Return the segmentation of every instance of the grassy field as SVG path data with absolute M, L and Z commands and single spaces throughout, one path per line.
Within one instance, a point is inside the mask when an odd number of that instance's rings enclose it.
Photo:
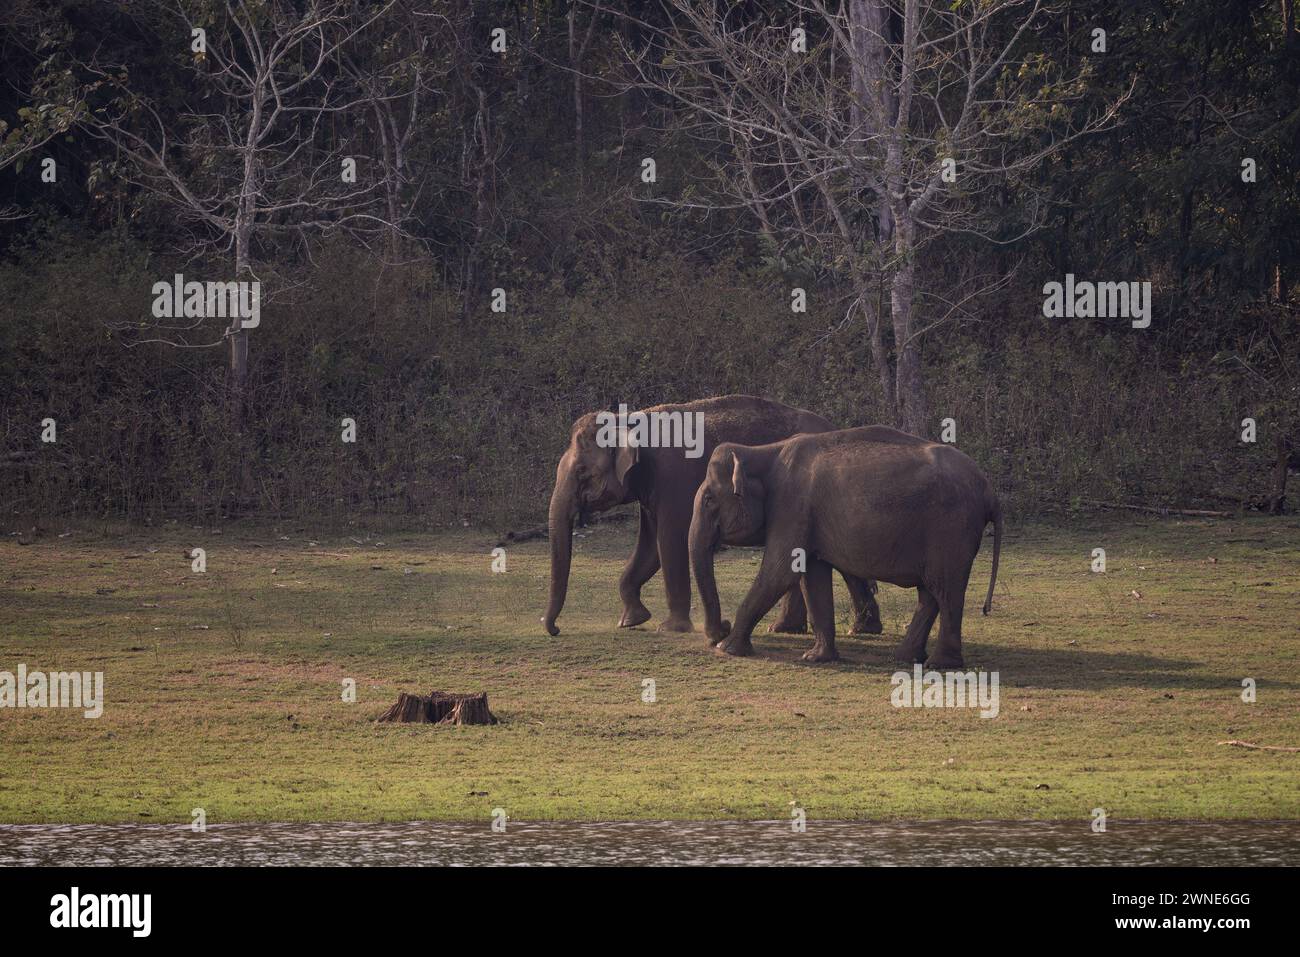
M 102 670 L 107 704 L 97 721 L 68 710 L 0 710 L 0 822 L 189 822 L 192 808 L 204 807 L 209 822 L 264 820 L 486 819 L 499 806 L 514 819 L 787 818 L 796 803 L 812 818 L 1086 818 L 1099 806 L 1114 818 L 1300 818 L 1300 754 L 1220 746 L 1227 739 L 1300 746 L 1300 525 L 1294 520 L 1083 519 L 1070 526 L 1009 528 L 992 616 L 979 616 L 991 549 L 987 541 L 970 581 L 965 634 L 967 665 L 1001 673 L 1001 715 L 984 721 L 975 710 L 892 708 L 893 651 L 910 616 L 915 594 L 881 585 L 885 636 L 840 639 L 841 664 L 813 666 L 798 661 L 810 638 L 755 633 L 758 657 L 735 661 L 710 654 L 703 636 L 617 629 L 616 581 L 635 525 L 611 523 L 580 532 L 561 636 L 546 638 L 540 625 L 548 566 L 545 540 L 509 548 L 505 574 L 491 573 L 490 535 L 469 529 L 439 535 L 327 533 L 300 526 L 142 529 L 59 528 L 27 543 L 9 535 L 0 544 L 0 670 Z M 500 726 L 464 728 L 375 724 L 374 719 L 403 690 L 487 690 Z M 718 557 L 724 612 L 732 613 L 757 568 L 757 552 L 731 549 Z M 207 574 L 192 573 L 187 553 L 195 545 L 207 549 Z M 658 617 L 665 607 L 658 578 L 647 587 L 646 603 Z M 1242 678 L 1257 680 L 1258 702 L 1242 703 Z M 1108 572 L 1088 568 L 1095 547 L 1106 548 Z M 356 679 L 357 703 L 341 700 L 346 678 Z M 645 678 L 655 680 L 657 702 L 641 701 Z M 849 607 L 841 582 L 838 607 L 842 631 Z

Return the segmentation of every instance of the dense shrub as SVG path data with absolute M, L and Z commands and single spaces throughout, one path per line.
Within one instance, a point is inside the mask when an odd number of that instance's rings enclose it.
M 345 248 L 327 249 L 301 274 L 276 277 L 252 342 L 246 437 L 233 434 L 225 406 L 225 350 L 150 342 L 150 286 L 178 271 L 201 276 L 202 264 L 161 262 L 129 242 L 37 231 L 39 238 L 0 269 L 0 298 L 14 314 L 0 324 L 4 503 L 10 525 L 78 514 L 207 521 L 234 514 L 341 519 L 391 516 L 409 524 L 468 522 L 499 526 L 542 519 L 555 463 L 574 417 L 625 401 L 632 407 L 730 392 L 762 394 L 818 411 L 847 426 L 880 421 L 882 407 L 860 324 L 839 329 L 844 307 L 828 292 L 813 288 L 808 315 L 791 314 L 787 289 L 755 266 L 727 259 L 704 267 L 665 250 L 570 290 L 535 276 L 508 291 L 508 312 L 493 314 L 485 301 L 466 319 L 423 261 L 389 268 Z M 1158 338 L 1041 319 L 1041 296 L 1024 289 L 1007 291 L 997 305 L 1007 322 L 995 331 L 949 328 L 927 341 L 927 375 L 934 418 L 954 418 L 960 444 L 995 477 L 1013 510 L 1021 514 L 1080 507 L 1094 501 L 1194 505 L 1265 496 L 1273 457 L 1270 433 L 1286 415 L 1286 400 L 1265 395 L 1245 364 L 1185 363 Z M 1250 414 L 1260 418 L 1260 443 L 1239 442 L 1239 422 Z M 56 419 L 58 443 L 40 443 L 41 422 Z M 219 342 L 219 329 L 189 331 L 190 343 Z M 342 443 L 340 421 L 356 419 L 357 444 Z

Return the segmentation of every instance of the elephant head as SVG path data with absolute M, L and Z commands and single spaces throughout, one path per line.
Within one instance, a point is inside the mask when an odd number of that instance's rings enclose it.
M 691 562 L 706 619 L 706 632 L 713 643 L 721 641 L 730 630 L 730 624 L 722 620 L 714 570 L 714 554 L 719 544 L 754 545 L 764 543 L 766 525 L 765 510 L 766 491 L 762 478 L 746 469 L 753 449 L 724 442 L 715 449 L 710 459 L 705 479 L 699 487 L 695 497 L 688 541 Z
M 604 446 L 597 441 L 599 426 L 596 413 L 588 413 L 574 423 L 569 444 L 557 467 L 556 480 L 549 508 L 549 533 L 551 552 L 551 571 L 548 607 L 542 623 L 551 636 L 560 634 L 556 622 L 565 602 L 572 555 L 572 526 L 576 516 L 601 511 L 632 500 L 631 473 L 638 460 L 638 449 L 634 446 Z

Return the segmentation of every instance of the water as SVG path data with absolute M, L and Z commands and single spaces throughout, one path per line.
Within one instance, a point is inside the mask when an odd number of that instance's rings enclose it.
M 1107 833 L 1093 834 L 1087 822 L 808 822 L 806 833 L 793 833 L 789 821 L 719 822 L 509 823 L 505 833 L 492 833 L 488 823 L 334 823 L 216 824 L 197 834 L 184 825 L 0 825 L 0 865 L 196 865 L 203 866 L 268 865 L 364 866 L 369 865 L 942 865 L 1126 865 L 1255 866 L 1300 865 L 1300 821 L 1162 822 L 1109 822 Z

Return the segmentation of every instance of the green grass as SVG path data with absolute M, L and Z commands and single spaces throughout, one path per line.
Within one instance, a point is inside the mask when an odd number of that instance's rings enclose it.
M 785 818 L 795 801 L 813 818 L 1085 818 L 1098 806 L 1114 818 L 1300 818 L 1300 755 L 1217 745 L 1230 737 L 1270 745 L 1300 746 L 1300 533 L 1295 519 L 1102 522 L 1088 517 L 1073 527 L 1028 526 L 1009 530 L 992 616 L 979 616 L 991 547 L 980 553 L 968 593 L 965 644 L 968 665 L 1001 673 L 1001 715 L 984 721 L 976 711 L 897 709 L 889 704 L 893 651 L 911 614 L 914 593 L 881 585 L 884 637 L 840 639 L 842 664 L 813 666 L 798 661 L 810 638 L 756 633 L 757 658 L 733 661 L 712 655 L 703 636 L 617 629 L 616 578 L 631 545 L 632 525 L 600 525 L 577 540 L 571 590 L 557 639 L 541 629 L 548 562 L 544 540 L 509 548 L 507 573 L 492 575 L 489 536 L 483 532 L 373 535 L 364 543 L 307 528 L 91 529 L 0 543 L 0 669 L 103 670 L 107 705 L 98 721 L 67 710 L 0 710 L 0 822 L 187 821 L 202 806 L 210 822 L 261 820 L 485 819 L 499 806 L 515 819 Z M 373 719 L 403 690 L 487 691 L 500 726 L 465 728 L 376 724 Z M 725 614 L 732 613 L 757 568 L 757 552 L 731 549 L 718 558 Z M 207 548 L 208 573 L 191 573 L 187 549 Z M 645 597 L 657 617 L 666 608 L 657 577 Z M 1108 573 L 1088 569 L 1094 547 L 1107 550 Z M 1258 681 L 1258 702 L 1242 703 L 1241 681 Z M 340 700 L 344 678 L 357 680 L 358 703 Z M 656 681 L 657 703 L 641 701 L 644 678 Z M 848 598 L 837 583 L 841 634 L 847 622 Z

